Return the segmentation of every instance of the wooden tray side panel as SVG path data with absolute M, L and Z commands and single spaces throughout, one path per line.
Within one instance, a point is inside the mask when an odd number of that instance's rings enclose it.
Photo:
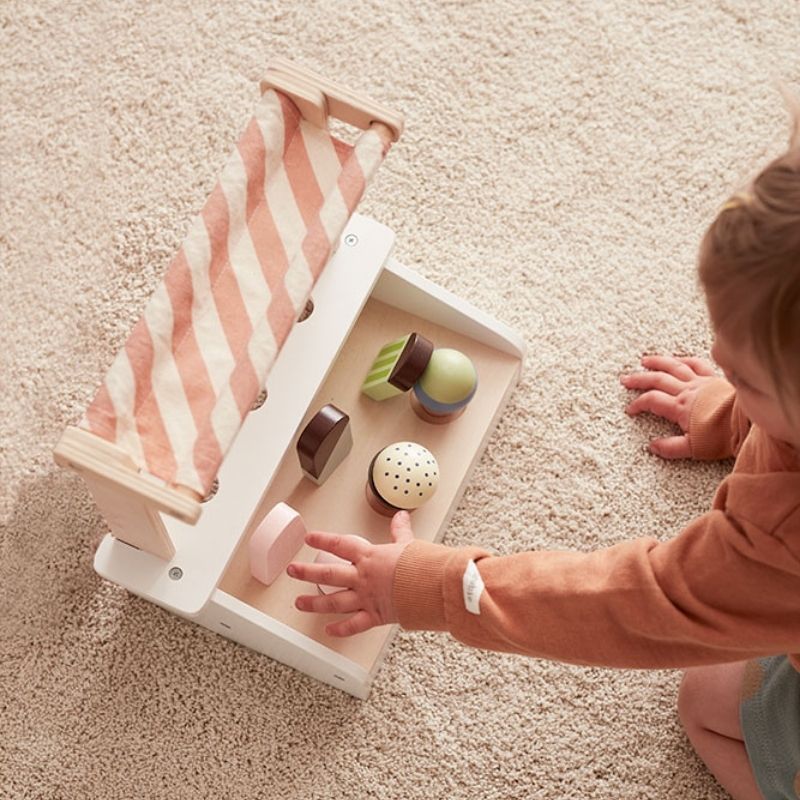
M 372 676 L 353 662 L 331 651 L 323 645 L 309 640 L 302 635 L 223 592 L 217 590 L 197 620 L 198 623 L 231 640 L 250 648 L 360 699 L 366 699 L 369 693 Z

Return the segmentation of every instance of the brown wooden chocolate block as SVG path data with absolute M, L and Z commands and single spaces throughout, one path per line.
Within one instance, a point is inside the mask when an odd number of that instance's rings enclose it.
M 349 416 L 332 404 L 327 404 L 315 414 L 305 427 L 297 442 L 297 450 L 301 467 L 307 477 L 319 485 L 323 483 L 343 460 L 352 448 L 352 437 Z
M 432 342 L 420 334 L 412 333 L 393 369 L 388 379 L 390 384 L 404 391 L 411 389 L 424 371 L 432 355 L 434 347 Z

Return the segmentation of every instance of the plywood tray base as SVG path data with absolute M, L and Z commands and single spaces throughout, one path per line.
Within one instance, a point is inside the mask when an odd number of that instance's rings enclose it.
M 325 403 L 332 403 L 350 415 L 354 444 L 350 454 L 322 487 L 303 477 L 294 446 L 289 448 L 223 575 L 218 588 L 372 672 L 385 647 L 391 628 L 384 626 L 347 639 L 336 639 L 325 634 L 324 625 L 335 617 L 298 612 L 293 602 L 299 594 L 314 593 L 317 587 L 282 575 L 268 588 L 250 576 L 247 540 L 257 525 L 277 502 L 286 502 L 301 513 L 308 529 L 359 534 L 376 543 L 389 541 L 389 520 L 373 511 L 366 502 L 364 490 L 368 466 L 374 454 L 391 442 L 405 440 L 417 441 L 435 453 L 440 465 L 440 486 L 431 501 L 411 515 L 416 537 L 432 541 L 439 540 L 466 486 L 470 474 L 520 373 L 520 358 L 460 334 L 442 325 L 371 298 L 366 304 L 327 377 L 307 411 L 301 428 Z M 376 352 L 383 344 L 412 330 L 422 333 L 440 347 L 452 347 L 467 353 L 476 365 L 480 387 L 465 413 L 449 425 L 432 425 L 421 420 L 412 410 L 408 394 L 378 403 L 360 393 L 360 385 Z M 296 559 L 311 562 L 316 552 L 304 545 Z

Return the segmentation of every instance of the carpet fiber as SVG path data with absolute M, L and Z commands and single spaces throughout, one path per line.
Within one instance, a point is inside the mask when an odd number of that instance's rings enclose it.
M 479 542 L 503 554 L 532 548 L 591 549 L 639 535 L 669 537 L 706 508 L 729 464 L 663 463 L 643 451 L 644 444 L 668 425 L 626 418 L 618 374 L 635 366 L 643 351 L 707 354 L 711 337 L 693 272 L 698 238 L 727 195 L 785 145 L 788 121 L 774 78 L 800 81 L 800 17 L 796 3 L 783 0 L 710 0 L 706 3 L 576 0 L 273 2 L 5 2 L 0 13 L 1 114 L 0 429 L 0 796 L 12 798 L 590 798 L 724 798 L 683 737 L 674 706 L 680 673 L 588 669 L 468 649 L 446 635 L 399 633 L 365 703 L 186 622 L 98 578 L 91 557 L 105 527 L 79 478 L 54 466 L 50 452 L 64 427 L 76 422 L 214 182 L 257 97 L 257 81 L 271 56 L 289 56 L 406 113 L 407 126 L 360 208 L 396 230 L 398 259 L 521 331 L 530 349 L 523 377 L 444 539 L 451 544 Z

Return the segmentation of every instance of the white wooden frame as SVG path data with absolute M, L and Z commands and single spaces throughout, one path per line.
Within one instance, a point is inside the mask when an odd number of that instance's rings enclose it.
M 313 289 L 314 311 L 307 320 L 295 324 L 267 378 L 267 402 L 247 416 L 218 473 L 219 490 L 205 506 L 188 490 L 170 486 L 136 468 L 127 453 L 82 429 L 68 427 L 54 451 L 55 462 L 80 472 L 111 529 L 95 553 L 95 569 L 101 576 L 158 605 L 354 695 L 365 699 L 394 631 L 389 632 L 379 654 L 369 669 L 219 588 L 221 580 L 286 453 L 292 447 L 302 421 L 369 297 L 444 327 L 519 359 L 519 366 L 491 420 L 483 420 L 479 447 L 465 455 L 468 467 L 437 529 L 426 533 L 439 541 L 517 380 L 525 352 L 524 342 L 508 327 L 413 272 L 391 257 L 395 237 L 391 230 L 372 220 L 354 213 L 346 228 L 339 246 Z M 324 126 L 329 114 L 356 126 L 385 125 L 395 140 L 403 130 L 402 117 L 286 61 L 276 61 L 268 71 L 261 89 L 273 87 L 291 95 L 306 117 Z

